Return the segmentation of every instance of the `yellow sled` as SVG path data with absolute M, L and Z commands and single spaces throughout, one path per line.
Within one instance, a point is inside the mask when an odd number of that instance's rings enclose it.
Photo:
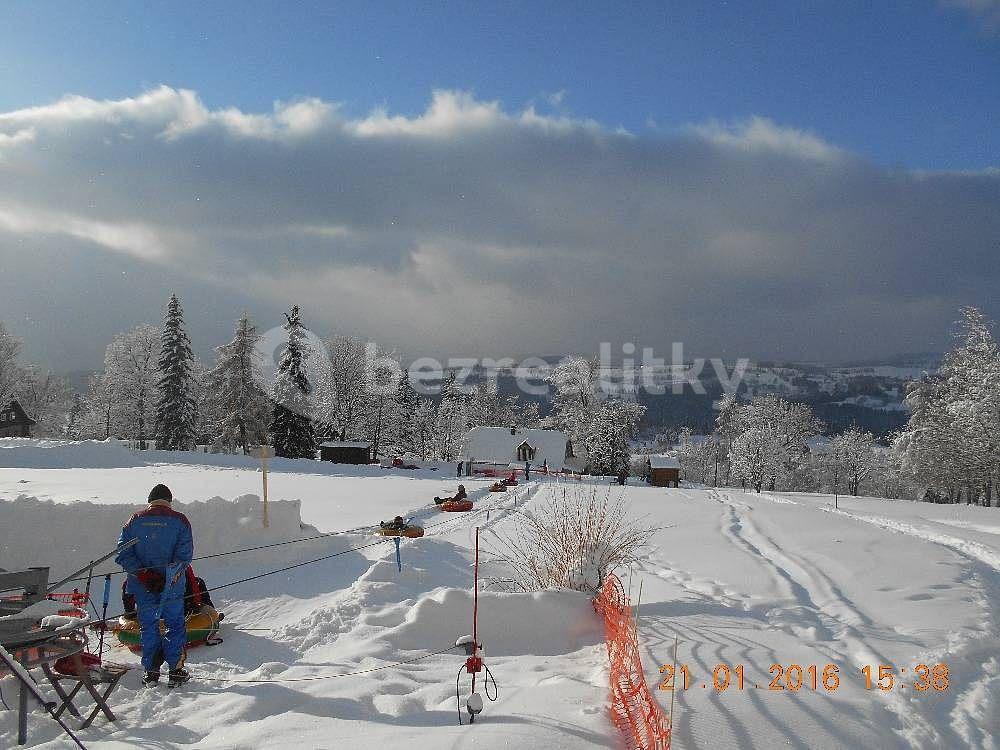
M 198 612 L 192 613 L 186 617 L 186 646 L 191 647 L 202 645 L 211 639 L 219 630 L 220 614 L 211 606 L 203 605 Z M 118 624 L 114 631 L 120 642 L 133 651 L 141 651 L 140 628 L 138 620 L 124 617 L 119 618 Z M 161 634 L 166 629 L 161 619 L 160 624 Z

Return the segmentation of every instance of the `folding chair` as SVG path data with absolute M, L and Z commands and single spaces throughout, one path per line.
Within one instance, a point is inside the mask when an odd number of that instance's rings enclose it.
M 101 712 L 110 721 L 117 721 L 108 704 L 108 700 L 119 682 L 129 670 L 129 666 L 114 664 L 85 664 L 81 654 L 77 653 L 66 657 L 66 661 L 60 660 L 55 669 L 46 664 L 42 664 L 42 669 L 61 701 L 53 714 L 56 718 L 65 710 L 81 721 L 79 729 L 87 729 Z M 93 699 L 95 704 L 89 715 L 84 719 L 73 702 L 81 689 L 86 689 Z M 65 680 L 76 683 L 68 693 L 64 689 L 60 683 Z M 106 685 L 103 691 L 99 690 L 100 685 Z

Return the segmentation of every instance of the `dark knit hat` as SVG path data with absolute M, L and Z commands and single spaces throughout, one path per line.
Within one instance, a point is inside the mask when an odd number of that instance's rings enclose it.
M 169 488 L 163 484 L 158 484 L 153 487 L 148 496 L 148 501 L 151 502 L 158 500 L 172 501 L 172 494 Z

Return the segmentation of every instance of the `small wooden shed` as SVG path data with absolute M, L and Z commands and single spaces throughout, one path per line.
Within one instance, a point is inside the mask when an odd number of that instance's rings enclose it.
M 367 464 L 371 462 L 371 444 L 363 441 L 325 441 L 320 444 L 320 459 L 336 463 L 351 464 Z
M 651 485 L 661 487 L 679 487 L 680 466 L 679 459 L 673 456 L 653 455 L 648 457 L 647 468 L 647 480 Z
M 29 417 L 15 398 L 0 413 L 0 437 L 31 437 L 31 428 L 37 422 Z

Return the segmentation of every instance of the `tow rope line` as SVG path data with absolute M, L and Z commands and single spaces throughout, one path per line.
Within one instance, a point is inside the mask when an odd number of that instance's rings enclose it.
M 347 548 L 331 554 L 286 566 L 215 586 L 206 588 L 206 592 L 214 592 L 226 588 L 331 559 L 349 553 L 369 548 L 392 541 L 396 538 L 389 536 L 365 544 Z M 482 508 L 467 513 L 459 514 L 457 518 L 450 518 L 428 524 L 424 528 L 433 528 L 446 524 L 454 523 L 472 516 L 497 509 L 494 505 Z M 123 613 L 110 617 L 88 621 L 72 628 L 62 631 L 66 633 L 95 625 L 99 625 L 117 620 Z M 235 554 L 245 550 L 236 550 L 228 552 L 207 556 L 199 559 L 226 554 Z M 285 543 L 291 543 L 298 540 L 291 540 L 287 542 L 275 543 L 271 545 L 263 545 L 260 547 L 275 546 Z M 320 536 L 332 536 L 349 532 L 331 532 Z M 183 599 L 184 595 L 167 598 Z M 24 635 L 27 631 L 16 635 Z
M 266 544 L 197 556 L 192 559 L 192 563 L 199 561 L 273 548 L 286 545 L 309 542 L 341 535 L 356 534 L 375 528 L 373 524 L 345 530 L 321 533 L 313 536 L 278 541 Z M 477 514 L 502 509 L 496 501 L 488 507 L 475 509 L 463 514 L 459 514 L 457 518 L 451 518 L 426 525 L 424 528 L 433 528 L 448 523 L 453 523 Z M 125 575 L 125 571 L 119 569 L 114 571 L 94 572 L 93 577 Z M 86 582 L 89 576 L 82 576 L 69 579 L 64 583 Z M 16 588 L 0 590 L 0 594 L 20 590 Z M 135 572 L 139 572 L 147 568 L 140 568 Z
M 203 681 L 222 682 L 232 684 L 258 684 L 306 682 L 342 678 L 367 674 L 410 664 L 435 656 L 444 654 L 454 650 L 456 646 L 452 645 L 444 649 L 432 652 L 413 658 L 375 667 L 350 672 L 327 675 L 316 675 L 296 678 L 242 679 L 234 679 L 222 677 L 206 677 L 199 675 L 195 676 L 196 681 Z

